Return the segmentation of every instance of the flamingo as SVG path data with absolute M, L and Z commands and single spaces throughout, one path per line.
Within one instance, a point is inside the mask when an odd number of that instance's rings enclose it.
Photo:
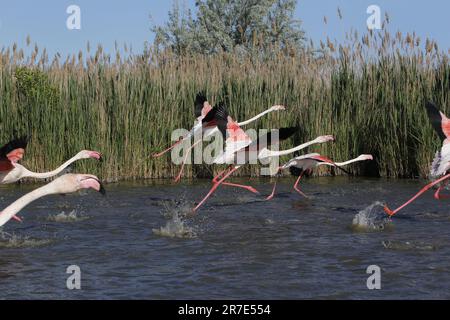
M 193 136 L 195 137 L 197 133 L 202 132 L 202 139 L 195 142 L 187 150 L 180 169 L 179 173 L 175 179 L 177 183 L 181 178 L 185 165 L 192 149 L 205 138 L 215 135 L 219 130 L 217 126 L 217 112 L 220 112 L 221 108 L 220 106 L 211 107 L 203 93 L 198 93 L 195 100 L 195 115 L 197 120 L 194 126 L 187 135 L 180 139 L 168 148 L 160 152 L 153 155 L 153 157 L 159 157 L 172 149 L 181 142 L 191 138 Z M 239 123 L 239 126 L 243 126 L 253 122 L 265 115 L 274 111 L 285 110 L 285 107 L 281 105 L 275 105 L 247 120 Z
M 99 179 L 96 176 L 87 174 L 66 174 L 57 178 L 48 184 L 28 193 L 17 200 L 0 212 L 0 227 L 13 218 L 20 221 L 22 220 L 15 215 L 23 208 L 30 203 L 41 197 L 52 194 L 63 194 L 72 193 L 82 189 L 87 189 L 91 188 L 105 195 L 105 190 Z
M 419 197 L 422 194 L 435 185 L 444 182 L 444 183 L 440 185 L 434 194 L 434 198 L 437 200 L 450 197 L 440 195 L 440 191 L 447 185 L 450 174 L 450 119 L 443 113 L 431 102 L 426 102 L 426 108 L 427 114 L 434 129 L 443 142 L 441 150 L 437 151 L 433 160 L 430 171 L 430 177 L 436 180 L 428 184 L 424 187 L 410 199 L 396 209 L 394 210 L 389 209 L 387 205 L 384 206 L 384 211 L 390 216 L 392 216 Z
M 6 184 L 13 183 L 23 178 L 30 178 L 45 179 L 56 175 L 63 171 L 67 167 L 74 162 L 81 159 L 93 158 L 101 161 L 101 155 L 98 151 L 83 150 L 54 170 L 52 171 L 40 173 L 30 171 L 17 162 L 23 158 L 28 141 L 28 137 L 20 137 L 22 138 L 15 139 L 9 142 L 0 149 L 0 184 Z
M 274 139 L 270 133 L 253 141 L 228 114 L 225 107 L 223 107 L 223 112 L 220 113 L 221 119 L 218 118 L 217 125 L 224 138 L 228 135 L 225 141 L 225 150 L 216 157 L 213 161 L 214 164 L 231 164 L 228 168 L 222 171 L 212 180 L 213 186 L 203 199 L 197 205 L 193 210 L 194 213 L 211 195 L 221 184 L 244 188 L 255 193 L 259 193 L 253 188 L 248 186 L 224 182 L 229 176 L 243 165 L 240 161 L 244 159 L 243 163 L 258 160 L 266 160 L 271 158 L 289 154 L 305 148 L 313 144 L 328 142 L 335 139 L 332 135 L 320 136 L 313 140 L 290 149 L 278 151 L 268 149 L 268 145 L 274 145 L 293 134 L 292 128 L 284 128 L 283 133 L 279 135 L 279 139 Z
M 298 176 L 298 177 L 293 187 L 301 196 L 307 197 L 298 187 L 300 180 L 305 172 L 310 171 L 317 167 L 324 165 L 332 166 L 340 169 L 347 173 L 342 167 L 355 162 L 369 160 L 373 160 L 373 156 L 369 154 L 363 154 L 353 159 L 343 162 L 335 162 L 326 157 L 323 156 L 318 153 L 312 153 L 300 156 L 299 156 L 292 159 L 282 166 L 279 167 L 277 171 L 282 170 L 289 169 L 292 175 Z M 266 199 L 267 200 L 272 199 L 274 195 L 276 186 L 276 181 L 275 183 L 272 192 Z

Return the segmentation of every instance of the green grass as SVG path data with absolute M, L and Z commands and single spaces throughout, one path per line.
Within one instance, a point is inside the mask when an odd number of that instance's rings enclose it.
M 100 165 L 94 161 L 85 160 L 77 163 L 76 171 L 96 174 L 108 181 L 131 179 L 173 177 L 179 169 L 170 162 L 170 154 L 159 159 L 151 159 L 150 155 L 168 145 L 172 129 L 189 128 L 193 125 L 193 100 L 198 90 L 205 90 L 211 103 L 226 98 L 232 116 L 241 122 L 275 104 L 284 104 L 288 111 L 272 113 L 248 128 L 278 128 L 284 126 L 300 125 L 302 130 L 292 139 L 284 143 L 282 147 L 291 147 L 322 134 L 334 134 L 337 142 L 313 147 L 308 151 L 318 151 L 340 162 L 363 153 L 373 153 L 375 161 L 350 168 L 355 174 L 394 177 L 425 176 L 435 151 L 440 147 L 440 142 L 428 122 L 424 109 L 424 102 L 429 99 L 434 101 L 445 111 L 449 111 L 450 68 L 448 54 L 439 50 L 436 44 L 428 40 L 423 44 L 413 36 L 390 35 L 386 32 L 365 36 L 359 41 L 356 35 L 345 45 L 332 44 L 323 45 L 323 53 L 314 55 L 307 51 L 289 56 L 281 54 L 259 60 L 228 53 L 209 57 L 197 56 L 179 58 L 167 53 L 159 54 L 150 52 L 144 56 L 133 55 L 123 60 L 118 53 L 114 60 L 104 54 L 100 46 L 84 66 L 76 55 L 64 61 L 48 61 L 45 53 L 39 55 L 37 50 L 28 58 L 16 47 L 0 52 L 0 141 L 5 142 L 15 134 L 31 134 L 31 139 L 24 164 L 32 170 L 41 171 L 52 169 L 82 149 L 98 150 L 104 154 L 104 163 Z M 203 165 L 185 167 L 185 177 L 210 176 L 215 167 Z M 240 172 L 246 175 L 257 175 L 257 166 L 249 166 Z M 330 169 L 324 169 L 318 174 L 328 174 Z

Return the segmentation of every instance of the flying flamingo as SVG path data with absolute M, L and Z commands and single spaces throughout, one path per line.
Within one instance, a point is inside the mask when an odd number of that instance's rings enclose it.
M 279 167 L 277 171 L 282 170 L 289 169 L 292 175 L 298 176 L 298 177 L 293 187 L 301 196 L 307 197 L 298 187 L 300 180 L 305 172 L 309 171 L 310 172 L 315 168 L 324 165 L 332 166 L 340 169 L 347 173 L 342 167 L 355 162 L 367 160 L 373 160 L 372 155 L 368 154 L 363 154 L 353 159 L 343 162 L 335 162 L 326 157 L 323 156 L 318 153 L 311 153 L 309 154 L 303 155 L 292 159 L 282 166 Z M 272 192 L 265 200 L 269 200 L 273 198 L 275 192 L 276 186 L 276 181 L 275 183 Z
M 445 114 L 438 110 L 436 106 L 431 102 L 427 102 L 426 107 L 427 113 L 431 123 L 438 135 L 443 141 L 443 145 L 440 151 L 437 151 L 431 166 L 430 177 L 436 180 L 423 187 L 419 192 L 401 206 L 394 210 L 389 209 L 386 204 L 384 208 L 385 212 L 390 216 L 392 216 L 409 204 L 425 192 L 435 185 L 444 182 L 444 183 L 440 185 L 434 194 L 434 198 L 437 200 L 450 197 L 440 195 L 440 191 L 447 185 L 450 174 L 450 120 Z
M 195 102 L 195 115 L 197 120 L 194 126 L 187 135 L 183 137 L 173 144 L 173 145 L 159 153 L 153 155 L 153 157 L 159 157 L 172 149 L 181 142 L 191 138 L 193 135 L 195 138 L 197 133 L 202 133 L 202 139 L 197 141 L 187 149 L 180 171 L 175 180 L 177 183 L 181 178 L 185 164 L 190 154 L 191 150 L 205 138 L 215 135 L 219 130 L 217 126 L 217 118 L 218 120 L 217 112 L 220 112 L 221 107 L 217 106 L 211 107 L 203 93 L 199 93 L 196 97 Z M 243 126 L 253 122 L 265 115 L 274 111 L 285 110 L 285 107 L 281 105 L 274 105 L 263 112 L 245 121 L 237 123 L 239 126 Z
M 37 199 L 47 195 L 56 194 L 63 194 L 72 193 L 82 189 L 86 189 L 91 188 L 105 195 L 105 191 L 101 183 L 97 177 L 93 175 L 83 174 L 66 174 L 57 178 L 51 182 L 23 196 L 11 204 L 2 211 L 0 213 L 0 227 L 13 218 L 20 221 L 22 220 L 15 215 L 27 205 Z
M 18 163 L 23 157 L 28 141 L 28 137 L 23 137 L 21 138 L 12 140 L 1 148 L 0 149 L 0 184 L 6 184 L 13 183 L 25 177 L 32 178 L 43 179 L 51 177 L 56 175 L 63 171 L 67 167 L 74 162 L 81 159 L 93 158 L 99 160 L 101 159 L 101 155 L 98 151 L 83 150 L 54 170 L 52 171 L 40 173 L 30 171 L 26 168 Z
M 230 164 L 229 167 L 221 172 L 212 180 L 213 186 L 207 194 L 197 205 L 193 210 L 195 212 L 221 184 L 244 188 L 252 192 L 257 193 L 255 189 L 249 186 L 228 183 L 224 181 L 234 172 L 247 162 L 251 162 L 255 160 L 266 160 L 271 158 L 289 154 L 305 148 L 313 144 L 326 142 L 334 139 L 334 136 L 320 136 L 313 140 L 290 149 L 280 151 L 276 151 L 268 149 L 269 144 L 274 145 L 288 136 L 292 134 L 292 130 L 284 130 L 286 136 L 279 135 L 278 139 L 273 138 L 270 133 L 262 137 L 264 138 L 252 141 L 248 135 L 240 128 L 239 124 L 229 117 L 224 106 L 224 112 L 221 113 L 221 118 L 217 125 L 223 136 L 229 135 L 225 142 L 225 150 L 216 157 L 213 161 L 214 164 Z M 225 122 L 224 119 L 226 119 L 226 126 L 224 126 Z

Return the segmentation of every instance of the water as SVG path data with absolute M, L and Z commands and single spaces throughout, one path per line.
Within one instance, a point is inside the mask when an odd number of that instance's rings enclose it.
M 203 180 L 194 184 L 187 182 L 177 185 L 167 182 L 120 183 L 107 185 L 107 198 L 93 192 L 62 196 L 49 196 L 33 203 L 20 213 L 25 223 L 9 222 L 0 234 L 0 299 L 28 298 L 85 299 L 111 298 L 148 299 L 268 298 L 375 299 L 450 299 L 450 225 L 449 202 L 433 200 L 431 191 L 388 222 L 382 212 L 382 204 L 386 201 L 393 209 L 418 190 L 424 184 L 420 181 L 344 178 L 306 179 L 301 188 L 312 198 L 304 199 L 291 188 L 294 181 L 289 178 L 280 180 L 276 197 L 267 203 L 263 197 L 230 187 L 222 187 L 194 217 L 189 217 L 190 209 L 208 191 L 209 181 Z M 2 208 L 34 187 L 28 186 L 0 186 L 0 201 Z M 81 290 L 67 290 L 66 285 L 66 267 L 77 264 L 81 269 Z M 381 290 L 368 290 L 366 268 L 373 263 L 381 267 Z M 264 195 L 269 194 L 272 186 L 269 180 L 250 181 Z

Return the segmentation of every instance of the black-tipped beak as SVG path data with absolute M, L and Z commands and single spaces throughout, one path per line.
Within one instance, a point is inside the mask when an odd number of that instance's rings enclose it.
M 100 188 L 99 192 L 104 196 L 106 195 L 106 191 L 102 183 L 99 181 L 100 187 Z

